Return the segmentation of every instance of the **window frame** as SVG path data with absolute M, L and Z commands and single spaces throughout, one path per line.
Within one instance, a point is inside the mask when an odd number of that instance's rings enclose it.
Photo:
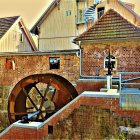
M 114 68 L 111 70 L 114 71 L 117 70 L 117 60 L 116 57 L 113 56 L 113 55 L 111 55 L 112 58 L 110 58 L 111 64 L 112 62 L 115 62 L 115 64 L 114 64 Z M 108 68 L 106 68 L 106 62 L 108 62 L 108 58 L 107 58 L 108 56 L 107 56 L 104 58 L 104 70 L 108 70 Z M 114 57 L 114 58 L 113 57 Z
M 50 70 L 59 70 L 60 69 L 60 57 L 49 57 L 49 68 Z M 50 66 L 53 65 L 51 64 L 52 62 L 51 62 L 51 59 L 54 61 L 55 59 L 58 59 L 56 61 L 58 61 L 58 64 L 56 64 L 56 67 L 58 67 L 58 68 L 55 68 L 55 66 Z M 54 60 L 53 59 L 54 59 Z M 58 65 L 58 66 L 57 66 Z M 54 68 L 53 68 L 54 67 Z

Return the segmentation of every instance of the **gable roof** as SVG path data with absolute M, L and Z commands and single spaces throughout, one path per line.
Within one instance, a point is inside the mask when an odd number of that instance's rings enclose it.
M 13 24 L 19 17 L 20 16 L 16 16 L 12 17 L 8 17 L 0 18 L 0 40 L 2 38 L 5 33 L 6 33 Z
M 37 51 L 37 48 L 29 32 L 20 16 L 15 16 L 11 17 L 8 17 L 0 18 L 0 38 L 1 40 L 8 31 L 9 29 L 10 31 L 10 27 L 11 29 L 13 25 L 14 25 L 17 21 L 21 29 L 25 35 L 30 45 L 32 50 L 35 51 Z
M 110 9 L 97 21 L 96 21 L 94 25 L 86 31 L 79 36 L 73 40 L 74 42 L 79 41 L 89 40 L 93 41 L 98 40 L 98 41 L 105 40 L 121 39 L 134 38 L 140 38 L 140 28 L 131 23 L 127 20 L 124 18 L 118 13 L 112 9 Z
M 36 33 L 37 26 L 38 27 L 39 27 L 41 23 L 45 20 L 54 8 L 59 4 L 60 0 L 53 0 L 53 1 L 50 5 L 46 10 L 35 24 L 31 29 L 30 32 L 32 33 Z

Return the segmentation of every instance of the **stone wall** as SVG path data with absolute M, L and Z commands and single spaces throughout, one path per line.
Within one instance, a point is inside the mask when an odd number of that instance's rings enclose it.
M 104 60 L 108 55 L 108 48 L 110 48 L 111 55 L 113 55 L 117 60 L 117 68 L 116 70 L 112 70 L 114 71 L 113 73 L 115 76 L 117 72 L 139 72 L 140 68 L 140 56 L 139 58 L 140 50 L 140 41 L 137 40 L 133 41 L 128 40 L 126 41 L 117 41 L 99 42 L 83 42 L 85 43 L 81 44 L 82 50 L 82 74 L 85 75 L 97 75 L 95 76 L 101 75 L 105 75 L 107 74 L 107 70 L 104 69 Z

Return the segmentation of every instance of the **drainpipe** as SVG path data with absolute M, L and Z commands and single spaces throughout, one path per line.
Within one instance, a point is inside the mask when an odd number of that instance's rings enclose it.
M 80 78 L 82 75 L 82 50 L 80 45 Z M 81 46 L 81 43 L 80 44 Z

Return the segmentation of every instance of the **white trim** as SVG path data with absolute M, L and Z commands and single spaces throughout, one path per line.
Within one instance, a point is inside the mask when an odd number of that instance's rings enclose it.
M 117 60 L 115 56 L 115 59 L 111 59 L 110 58 L 111 62 L 115 62 L 115 69 L 114 67 L 112 71 L 117 70 Z M 105 68 L 105 62 L 109 61 L 106 59 L 107 55 L 104 59 L 104 70 L 108 71 L 107 70 L 109 69 Z

